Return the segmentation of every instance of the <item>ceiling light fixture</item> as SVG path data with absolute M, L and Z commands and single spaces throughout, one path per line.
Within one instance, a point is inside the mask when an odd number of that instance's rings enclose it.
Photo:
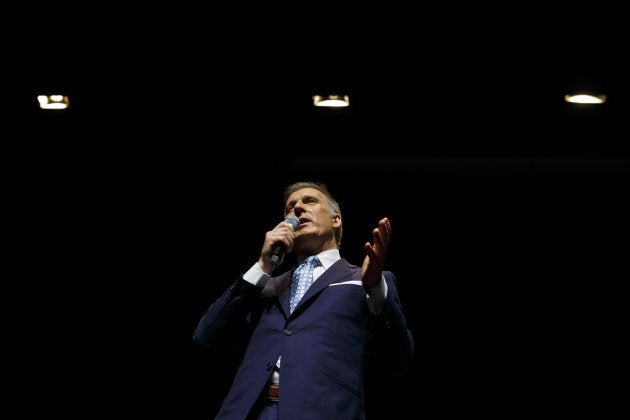
M 69 107 L 69 100 L 68 96 L 64 95 L 56 94 L 51 95 L 38 95 L 37 98 L 38 102 L 41 109 L 50 110 L 61 110 L 65 109 Z
M 349 100 L 349 95 L 313 95 L 313 102 L 314 106 L 319 107 L 347 107 L 350 105 Z
M 570 103 L 589 104 L 601 104 L 606 102 L 606 95 L 598 95 L 586 94 L 582 93 L 580 94 L 568 94 L 564 96 L 565 101 Z

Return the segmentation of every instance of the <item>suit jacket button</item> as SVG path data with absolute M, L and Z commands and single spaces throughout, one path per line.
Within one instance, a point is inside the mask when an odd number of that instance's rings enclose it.
M 265 367 L 266 370 L 271 370 L 273 367 L 274 366 L 273 363 L 269 362 L 268 362 Z
M 292 331 L 288 329 L 284 329 L 286 330 L 283 330 L 283 333 L 288 336 L 292 334 Z

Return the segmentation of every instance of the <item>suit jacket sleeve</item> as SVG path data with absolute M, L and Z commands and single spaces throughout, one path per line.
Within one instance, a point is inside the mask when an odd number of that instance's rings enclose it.
M 384 276 L 388 289 L 383 311 L 377 315 L 370 315 L 368 326 L 368 361 L 369 365 L 379 370 L 383 370 L 395 374 L 403 374 L 409 369 L 414 351 L 414 338 L 408 327 L 405 315 L 400 301 L 396 284 L 396 277 L 392 272 L 384 271 Z
M 227 353 L 243 350 L 252 331 L 252 310 L 254 303 L 262 290 L 262 287 L 253 285 L 240 277 L 215 301 L 211 304 L 196 326 L 192 338 L 194 342 L 202 346 L 221 353 Z

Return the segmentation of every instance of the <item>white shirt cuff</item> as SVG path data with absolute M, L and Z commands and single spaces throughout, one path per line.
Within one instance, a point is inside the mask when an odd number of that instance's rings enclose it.
M 264 272 L 258 263 L 254 263 L 252 267 L 243 275 L 243 279 L 250 283 L 254 285 L 260 286 L 264 286 L 264 285 L 270 277 L 269 275 Z
M 383 303 L 387 295 L 387 285 L 384 277 L 382 276 L 380 282 L 376 285 L 370 289 L 366 295 L 367 304 L 369 309 L 372 314 L 376 315 L 380 314 L 383 310 Z

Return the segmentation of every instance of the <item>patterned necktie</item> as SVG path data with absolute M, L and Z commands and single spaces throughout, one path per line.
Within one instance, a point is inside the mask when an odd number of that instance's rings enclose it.
M 313 281 L 313 269 L 320 264 L 317 256 L 309 256 L 295 271 L 293 274 L 290 293 L 291 293 L 290 304 L 290 312 L 293 312 L 293 310 Z

